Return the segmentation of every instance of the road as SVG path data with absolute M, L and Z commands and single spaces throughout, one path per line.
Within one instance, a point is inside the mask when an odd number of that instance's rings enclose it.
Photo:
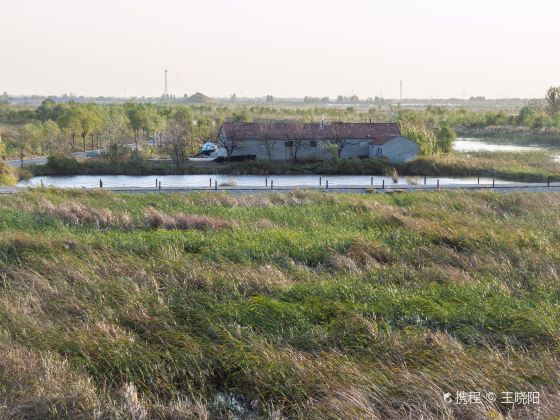
M 100 155 L 105 152 L 105 149 L 96 149 L 92 150 L 88 150 L 84 152 L 75 152 L 71 154 L 72 157 L 77 158 L 87 158 L 96 157 Z M 23 166 L 42 165 L 47 163 L 47 157 L 43 156 L 44 157 L 36 157 L 32 158 L 24 159 Z M 21 159 L 11 160 L 4 162 L 8 165 L 14 167 L 21 167 Z M 126 146 L 130 148 L 134 147 L 134 144 L 127 144 Z
M 46 163 L 48 158 L 44 157 L 38 157 L 36 158 L 24 159 L 23 164 L 24 166 L 37 165 L 42 165 Z M 21 165 L 21 161 L 19 158 L 18 160 L 14 160 L 6 161 L 5 163 L 10 166 L 15 167 L 20 167 Z

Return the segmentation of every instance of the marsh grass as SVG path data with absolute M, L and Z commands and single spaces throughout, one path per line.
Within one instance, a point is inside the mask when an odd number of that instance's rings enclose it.
M 282 417 L 343 418 L 552 418 L 560 412 L 559 304 L 560 236 L 559 196 L 555 194 L 505 194 L 450 192 L 398 195 L 344 195 L 303 192 L 250 196 L 219 194 L 119 195 L 102 192 L 64 192 L 45 189 L 0 198 L 0 377 L 1 417 L 144 418 Z M 464 406 L 444 404 L 442 394 L 457 391 L 541 391 L 540 406 L 511 408 L 498 402 Z
M 476 176 L 493 177 L 510 180 L 529 182 L 544 182 L 550 177 L 557 182 L 560 180 L 560 163 L 554 160 L 554 154 L 546 151 L 532 151 L 530 152 L 488 152 L 450 153 L 446 155 L 441 155 L 420 157 L 410 162 L 403 164 L 400 169 L 401 173 L 409 175 L 428 176 Z

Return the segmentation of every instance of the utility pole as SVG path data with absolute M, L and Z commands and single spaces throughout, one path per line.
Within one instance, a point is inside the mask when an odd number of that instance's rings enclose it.
M 164 91 L 163 98 L 165 99 L 169 97 L 168 86 L 168 71 L 166 68 L 164 72 L 165 76 L 165 80 Z

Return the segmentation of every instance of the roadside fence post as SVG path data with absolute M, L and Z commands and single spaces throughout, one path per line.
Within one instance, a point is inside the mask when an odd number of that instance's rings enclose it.
M 214 183 L 214 189 L 217 190 L 217 180 L 215 180 Z
M 268 186 L 268 177 L 265 177 L 265 186 Z
M 480 185 L 480 176 L 478 176 L 477 181 L 477 185 Z
M 374 177 L 372 176 L 370 181 L 370 185 L 373 186 L 374 182 Z
M 440 187 L 440 181 L 441 180 L 437 179 L 437 189 L 441 188 Z
M 319 186 L 322 186 L 322 177 L 320 177 L 319 180 Z
M 428 177 L 424 176 L 424 185 L 428 184 L 427 183 L 427 178 Z
M 100 188 L 103 188 L 103 184 L 101 179 L 99 179 L 99 184 Z
M 547 179 L 547 187 L 550 187 L 550 175 Z
M 385 181 L 383 178 L 382 183 L 382 189 L 385 189 Z
M 328 178 L 326 181 L 326 189 L 330 189 L 329 188 Z
M 492 184 L 493 189 L 495 186 L 495 180 L 493 177 Z
M 159 181 L 158 184 L 158 189 L 161 190 L 161 181 Z
M 43 188 L 44 187 L 42 178 L 40 182 L 41 188 Z
M 271 178 L 271 182 L 270 185 L 272 191 L 273 188 L 273 181 Z
M 156 189 L 158 186 L 158 179 L 157 178 L 155 179 Z

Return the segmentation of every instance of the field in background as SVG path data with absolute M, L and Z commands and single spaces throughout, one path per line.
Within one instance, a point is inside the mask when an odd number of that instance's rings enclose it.
M 373 196 L 302 193 L 234 197 L 226 194 L 117 195 L 95 192 L 37 191 L 0 198 L 0 318 L 2 322 L 0 367 L 6 374 L 0 388 L 3 417 L 88 416 L 201 416 L 208 415 L 403 418 L 408 417 L 497 417 L 499 413 L 517 418 L 549 417 L 560 412 L 560 342 L 559 315 L 560 223 L 558 194 L 437 193 Z M 522 407 L 484 401 L 479 405 L 456 405 L 443 402 L 443 393 L 460 391 L 540 391 L 541 405 Z

